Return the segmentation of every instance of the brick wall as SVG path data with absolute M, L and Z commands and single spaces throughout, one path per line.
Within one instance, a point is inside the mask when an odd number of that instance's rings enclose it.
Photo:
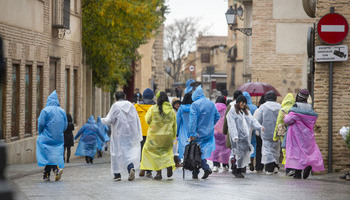
M 333 131 L 332 129 L 333 142 L 332 165 L 333 171 L 344 170 L 350 170 L 350 149 L 347 148 L 344 139 L 339 134 L 339 129 L 343 126 L 350 126 L 350 62 L 349 60 L 345 62 L 338 62 L 333 64 Z M 329 90 L 328 86 L 329 70 L 329 63 L 316 63 L 315 68 L 315 110 L 319 115 L 317 122 L 322 128 L 321 132 L 316 133 L 316 140 L 324 158 L 325 166 L 327 169 L 328 157 L 328 100 Z M 350 2 L 347 0 L 319 0 L 317 6 L 316 19 L 317 21 L 323 16 L 329 12 L 331 6 L 335 7 L 335 12 L 344 16 L 349 23 L 350 19 Z M 325 45 L 317 35 L 316 36 L 316 45 Z M 350 44 L 349 34 L 341 44 L 346 45 Z

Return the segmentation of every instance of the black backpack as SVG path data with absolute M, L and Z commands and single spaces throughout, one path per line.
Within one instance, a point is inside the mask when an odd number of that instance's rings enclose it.
M 201 149 L 199 144 L 196 143 L 198 142 L 192 141 L 187 145 L 186 145 L 184 153 L 183 170 L 183 178 L 185 178 L 185 169 L 188 170 L 192 171 L 196 169 L 200 169 L 201 167 Z

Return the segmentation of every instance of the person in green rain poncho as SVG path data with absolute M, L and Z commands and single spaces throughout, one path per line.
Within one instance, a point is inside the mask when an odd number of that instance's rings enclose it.
M 177 126 L 176 121 L 176 117 L 171 104 L 169 102 L 168 97 L 166 93 L 161 91 L 156 94 L 157 100 L 157 104 L 150 107 L 145 116 L 145 121 L 150 125 L 148 131 L 146 141 L 143 147 L 142 154 L 141 166 L 141 170 L 151 170 L 158 171 L 154 179 L 158 180 L 162 179 L 162 175 L 161 170 L 165 168 L 167 169 L 167 177 L 171 177 L 173 173 L 172 169 L 175 169 L 175 165 L 173 151 L 173 141 L 176 137 Z

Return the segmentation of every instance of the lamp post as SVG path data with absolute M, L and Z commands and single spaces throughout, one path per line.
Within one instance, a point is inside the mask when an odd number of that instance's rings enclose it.
M 230 30 L 235 31 L 237 30 L 243 33 L 248 36 L 251 36 L 252 34 L 252 28 L 239 28 L 233 27 L 237 24 L 236 22 L 236 18 L 238 17 L 242 20 L 243 13 L 243 9 L 241 5 L 237 8 L 236 6 L 237 6 L 235 3 L 235 8 L 232 7 L 234 6 L 230 6 L 230 7 L 225 14 L 228 26 L 230 27 Z

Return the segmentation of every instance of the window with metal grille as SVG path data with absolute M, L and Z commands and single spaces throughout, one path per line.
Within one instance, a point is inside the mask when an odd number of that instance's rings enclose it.
M 205 53 L 201 54 L 201 62 L 204 63 L 210 63 L 210 53 L 204 54 Z
M 31 136 L 32 134 L 32 65 L 26 65 L 25 68 L 25 136 Z
M 56 28 L 59 28 L 70 29 L 70 0 L 52 0 L 52 26 Z

